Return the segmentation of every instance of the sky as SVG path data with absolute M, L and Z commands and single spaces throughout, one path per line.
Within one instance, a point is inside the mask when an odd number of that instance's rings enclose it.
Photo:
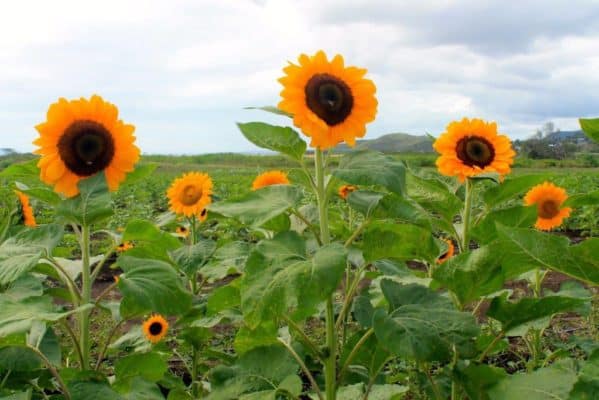
M 342 54 L 347 64 L 369 69 L 368 77 L 376 83 L 379 103 L 377 120 L 368 126 L 367 139 L 393 132 L 439 135 L 450 121 L 464 117 L 477 117 L 497 121 L 501 132 L 513 138 L 526 138 L 549 120 L 562 130 L 577 129 L 577 117 L 599 116 L 599 0 L 521 0 L 517 2 L 473 0 L 388 1 L 374 0 L 217 0 L 211 1 L 189 0 L 17 1 L 0 0 L 0 146 L 32 152 L 36 125 L 44 120 L 48 105 L 60 98 L 88 97 L 95 92 L 118 106 L 121 119 L 136 126 L 137 142 L 143 153 L 184 154 L 257 151 L 237 130 L 235 123 L 260 120 L 282 125 L 292 123 L 285 118 L 243 108 L 278 104 L 282 68 L 302 53 L 313 54 L 321 48 L 331 55 Z

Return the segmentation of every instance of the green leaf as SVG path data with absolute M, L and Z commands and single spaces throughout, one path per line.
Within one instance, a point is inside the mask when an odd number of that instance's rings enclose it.
M 486 314 L 502 323 L 502 331 L 509 332 L 522 326 L 554 315 L 558 313 L 575 309 L 579 307 L 585 303 L 586 299 L 563 297 L 565 296 L 553 296 L 541 298 L 524 298 L 515 303 L 509 301 L 507 293 L 501 296 L 493 298 Z
M 53 250 L 62 239 L 63 229 L 61 225 L 48 224 L 50 225 L 42 225 L 34 229 L 27 229 L 8 239 L 0 245 L 0 285 L 6 285 L 18 279 L 34 268 L 37 264 L 42 256 L 51 254 Z
M 249 245 L 244 242 L 232 242 L 224 245 L 216 250 L 208 263 L 202 268 L 202 275 L 212 281 L 221 279 L 231 274 L 238 273 L 243 270 L 245 263 L 249 253 Z
M 281 315 L 290 315 L 290 310 L 296 310 L 291 316 L 302 318 L 314 312 L 315 306 L 326 299 L 338 286 L 346 266 L 346 253 L 344 247 L 336 243 L 320 248 L 309 260 L 305 254 L 305 244 L 296 232 L 285 232 L 277 235 L 273 240 L 264 240 L 257 246 L 248 259 L 244 275 L 241 282 L 241 306 L 248 326 L 253 329 L 262 321 Z
M 185 290 L 178 275 L 170 265 L 158 260 L 141 259 L 128 256 L 121 256 L 117 263 L 124 271 L 119 280 L 118 286 L 124 296 L 121 305 L 121 314 L 128 317 L 140 315 L 151 312 L 155 312 L 165 315 L 183 315 L 191 306 L 191 294 Z
M 301 160 L 306 150 L 307 146 L 296 131 L 289 127 L 275 126 L 260 122 L 251 122 L 249 123 L 239 123 L 237 124 L 243 135 L 252 143 L 259 147 L 285 154 L 296 160 Z
M 525 193 L 534 186 L 541 183 L 547 179 L 547 175 L 525 175 L 512 178 L 507 178 L 502 184 L 494 186 L 486 190 L 483 194 L 483 201 L 490 207 L 494 207 L 504 202 L 512 200 L 520 195 Z
M 380 201 L 384 197 L 383 193 L 376 192 L 363 190 L 359 190 L 350 193 L 347 199 L 347 202 L 350 207 L 359 212 L 365 216 L 370 216 L 378 206 Z
M 339 167 L 333 171 L 333 175 L 338 178 L 353 185 L 370 186 L 380 185 L 395 193 L 401 195 L 405 193 L 405 186 L 406 182 L 405 171 L 405 167 L 402 163 L 380 153 L 365 150 L 352 152 L 344 155 L 340 162 Z
M 122 396 L 121 396 L 111 388 L 106 378 L 101 373 L 89 371 L 85 371 L 78 374 L 78 376 L 73 380 L 67 383 L 67 387 L 71 395 L 71 400 L 124 400 Z
M 456 366 L 453 372 L 454 378 L 464 390 L 470 400 L 488 400 L 489 398 L 487 393 L 488 389 L 507 376 L 506 372 L 502 369 L 487 365 L 479 365 L 472 363 L 466 365 L 462 362 Z
M 497 224 L 496 227 L 499 238 L 497 245 L 498 254 L 502 254 L 504 272 L 506 279 L 514 277 L 534 268 L 545 268 L 554 270 L 595 285 L 599 285 L 599 265 L 595 255 L 599 245 L 599 240 L 591 239 L 575 246 L 569 246 L 569 241 L 566 237 L 549 234 L 530 229 L 510 228 Z
M 268 321 L 261 324 L 254 329 L 251 329 L 246 326 L 242 326 L 238 331 L 235 337 L 234 346 L 235 351 L 237 354 L 241 355 L 255 348 L 273 345 L 277 345 L 278 330 L 276 325 L 272 321 Z
M 0 371 L 12 371 L 16 372 L 31 371 L 41 368 L 41 361 L 37 354 L 28 347 L 24 345 L 11 345 L 9 346 L 0 346 Z
M 211 240 L 201 240 L 193 245 L 186 245 L 181 247 L 170 253 L 173 260 L 187 276 L 191 276 L 203 267 L 214 253 L 216 249 L 216 243 Z
M 453 218 L 463 207 L 463 203 L 455 194 L 450 191 L 446 185 L 437 179 L 425 179 L 412 174 L 407 174 L 407 181 L 408 196 L 415 201 L 426 210 L 430 210 L 432 216 L 437 218 L 441 217 L 440 222 L 446 231 L 451 231 Z
M 30 274 L 27 274 L 9 284 L 6 290 L 2 292 L 2 296 L 17 301 L 30 297 L 37 297 L 42 295 L 44 290 L 42 283 L 40 279 Z
M 431 229 L 431 221 L 425 210 L 415 202 L 392 193 L 387 195 L 376 192 L 359 190 L 351 193 L 347 199 L 349 206 L 366 216 L 382 219 L 393 219 L 399 222 L 420 226 L 426 229 Z
M 19 182 L 15 182 L 17 189 L 32 198 L 42 201 L 51 205 L 55 206 L 63 200 L 57 193 L 52 190 L 48 188 L 41 187 L 31 188 L 24 184 Z
M 244 109 L 253 110 L 260 110 L 268 112 L 279 115 L 285 116 L 293 119 L 293 115 L 278 108 L 279 107 L 271 106 L 263 106 L 261 107 L 244 107 Z
M 454 311 L 449 300 L 424 287 L 419 288 L 414 284 L 404 286 L 393 281 L 383 280 L 384 293 L 390 306 L 399 305 L 399 307 L 388 313 L 381 309 L 377 310 L 374 316 L 373 325 L 375 333 L 380 343 L 397 356 L 419 361 L 446 361 L 452 358 L 454 345 L 460 355 L 473 354 L 473 338 L 478 334 L 479 329 L 474 318 L 470 313 Z
M 370 299 L 366 296 L 361 295 L 355 298 L 353 304 L 353 315 L 356 320 L 362 327 L 367 328 L 372 327 L 372 321 L 375 311 Z
M 158 354 L 154 352 L 133 354 L 118 359 L 115 366 L 115 373 L 118 380 L 123 380 L 137 376 L 139 376 L 148 381 L 152 382 L 156 382 L 161 379 L 168 368 L 167 362 Z
M 221 311 L 239 306 L 241 301 L 239 286 L 239 278 L 227 285 L 214 289 L 207 299 L 207 315 L 214 315 Z
M 39 176 L 40 171 L 37 165 L 40 159 L 36 158 L 25 162 L 12 164 L 0 172 L 0 177 L 16 179 L 14 178 L 33 178 L 37 180 Z
M 511 227 L 521 227 L 528 228 L 533 226 L 537 218 L 537 211 L 536 207 L 528 206 L 516 206 L 512 207 L 493 211 L 486 215 L 471 231 L 472 237 L 480 244 L 487 244 L 496 240 L 497 236 L 496 224 L 499 222 L 503 225 Z
M 56 215 L 63 218 L 67 221 L 84 226 L 89 226 L 109 217 L 114 213 L 111 204 L 111 196 L 109 192 L 104 173 L 102 172 L 90 177 L 79 181 L 78 186 L 80 192 L 77 196 L 64 200 L 57 205 L 56 210 Z
M 380 222 L 370 224 L 364 233 L 363 246 L 364 256 L 367 261 L 372 261 L 389 258 L 401 260 L 426 260 L 432 264 L 435 262 L 440 250 L 430 231 L 414 225 L 402 225 Z
M 547 368 L 543 368 L 529 374 L 514 374 L 504 379 L 490 389 L 488 394 L 490 400 L 512 400 L 516 399 L 539 400 L 564 400 L 568 399 L 568 395 L 576 379 L 576 375 L 570 367 L 560 363 L 556 363 Z
M 126 175 L 126 179 L 124 181 L 120 186 L 124 186 L 133 184 L 137 183 L 141 181 L 152 174 L 157 168 L 158 164 L 154 163 L 145 163 L 136 165 L 134 170 Z
M 575 384 L 570 394 L 569 400 L 590 400 L 599 398 L 599 350 L 595 350 L 584 363 L 579 373 L 577 382 Z
M 496 250 L 492 245 L 481 247 L 477 249 L 452 257 L 433 269 L 433 278 L 454 293 L 463 306 L 469 302 L 477 300 L 481 297 L 495 292 L 503 288 L 504 278 L 501 266 L 501 257 L 498 256 Z
M 595 190 L 587 193 L 581 193 L 570 196 L 568 198 L 564 203 L 563 206 L 567 206 L 576 209 L 585 206 L 596 206 L 599 202 L 599 190 Z
M 580 118 L 579 121 L 581 128 L 587 136 L 596 142 L 599 142 L 599 118 L 591 119 L 586 119 Z
M 268 221 L 290 209 L 298 206 L 303 196 L 302 189 L 298 187 L 290 185 L 272 185 L 249 193 L 238 199 L 234 200 L 228 200 L 215 203 L 208 206 L 209 211 L 217 213 L 227 217 L 235 218 L 245 224 L 255 228 L 259 227 Z
M 122 395 L 123 400 L 164 400 L 164 396 L 157 384 L 147 381 L 140 377 L 131 377 L 125 380 L 117 380 L 114 384 L 112 388 Z
M 30 330 L 34 322 L 39 321 L 47 321 L 51 322 L 59 320 L 67 316 L 85 309 L 90 308 L 90 304 L 67 312 L 57 312 L 50 296 L 32 297 L 20 300 L 14 300 L 4 296 L 0 296 L 0 337 L 4 337 L 12 334 L 26 332 Z
M 127 255 L 139 258 L 154 258 L 169 262 L 171 261 L 168 252 L 181 247 L 181 243 L 177 238 L 170 234 L 161 230 L 155 225 L 148 221 L 139 219 L 133 219 L 129 221 L 123 234 L 123 241 L 134 241 L 135 247 L 127 252 Z

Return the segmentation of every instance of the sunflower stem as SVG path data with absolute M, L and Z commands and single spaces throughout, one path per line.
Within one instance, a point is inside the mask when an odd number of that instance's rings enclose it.
M 471 180 L 467 178 L 466 182 L 465 203 L 462 218 L 463 227 L 460 250 L 462 252 L 467 252 L 469 249 L 469 231 L 471 212 L 472 206 L 473 188 Z
M 337 341 L 335 322 L 334 307 L 333 305 L 334 299 L 332 294 L 327 300 L 326 309 L 326 346 L 328 350 L 328 354 L 324 361 L 325 377 L 325 386 L 326 400 L 335 400 L 336 396 L 336 363 Z M 315 153 L 316 191 L 319 213 L 321 240 L 324 246 L 330 243 L 330 236 L 328 222 L 327 197 L 325 182 L 325 166 L 323 160 L 323 155 L 320 148 L 316 148 Z
M 81 238 L 82 268 L 82 278 L 81 301 L 81 305 L 83 306 L 91 303 L 91 282 L 90 259 L 90 226 L 84 225 L 81 229 Z M 88 308 L 80 312 L 80 342 L 83 366 L 82 364 L 80 369 L 85 370 L 89 368 L 90 356 L 90 345 L 89 328 L 90 322 L 89 320 L 91 312 Z

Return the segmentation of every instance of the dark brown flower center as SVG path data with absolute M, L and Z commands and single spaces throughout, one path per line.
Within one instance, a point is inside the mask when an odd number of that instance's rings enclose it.
M 72 123 L 64 132 L 60 138 L 57 145 L 59 154 L 62 160 L 68 169 L 75 174 L 82 177 L 94 175 L 96 173 L 105 169 L 111 162 L 115 153 L 115 145 L 111 134 L 103 125 L 97 122 L 89 120 L 79 120 Z
M 149 330 L 150 334 L 154 335 L 158 335 L 162 332 L 163 328 L 163 325 L 159 322 L 154 322 L 150 325 Z
M 477 136 L 468 136 L 459 140 L 456 146 L 457 157 L 466 165 L 471 166 L 476 166 L 483 168 L 491 164 L 495 157 L 495 150 L 492 144 L 487 139 Z
M 315 113 L 318 117 L 326 122 L 328 126 L 333 126 L 343 122 L 351 114 L 354 99 L 350 88 L 344 81 L 330 74 L 323 73 L 312 76 L 305 87 L 306 104 L 311 111 Z
M 559 209 L 559 204 L 552 200 L 545 200 L 538 205 L 538 216 L 545 219 L 550 219 L 558 215 L 560 210 Z
M 195 185 L 188 185 L 183 188 L 180 197 L 180 201 L 186 206 L 190 206 L 195 205 L 202 196 L 202 188 Z

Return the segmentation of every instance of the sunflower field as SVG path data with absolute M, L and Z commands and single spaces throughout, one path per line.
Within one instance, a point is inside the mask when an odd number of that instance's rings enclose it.
M 346 66 L 342 56 L 327 57 L 323 51 L 304 56 L 284 67 L 279 105 L 261 110 L 289 117 L 289 127 L 258 122 L 238 123 L 242 135 L 256 146 L 280 154 L 280 166 L 249 175 L 234 167 L 215 173 L 195 168 L 160 177 L 155 164 L 141 161 L 133 125 L 120 119 L 118 108 L 97 95 L 74 100 L 60 99 L 49 107 L 45 120 L 37 125 L 35 160 L 11 165 L 1 171 L 0 226 L 0 400 L 114 400 L 127 399 L 296 400 L 467 399 L 476 400 L 599 399 L 599 239 L 597 235 L 599 182 L 595 175 L 554 178 L 548 173 L 517 174 L 512 171 L 516 154 L 509 139 L 495 123 L 471 117 L 449 123 L 435 141 L 436 169 L 422 168 L 392 156 L 360 149 L 338 156 L 332 149 L 341 142 L 353 146 L 377 113 L 376 87 L 363 68 Z M 581 127 L 592 140 L 599 140 L 599 119 L 580 119 Z M 583 227 L 574 235 L 565 226 Z

